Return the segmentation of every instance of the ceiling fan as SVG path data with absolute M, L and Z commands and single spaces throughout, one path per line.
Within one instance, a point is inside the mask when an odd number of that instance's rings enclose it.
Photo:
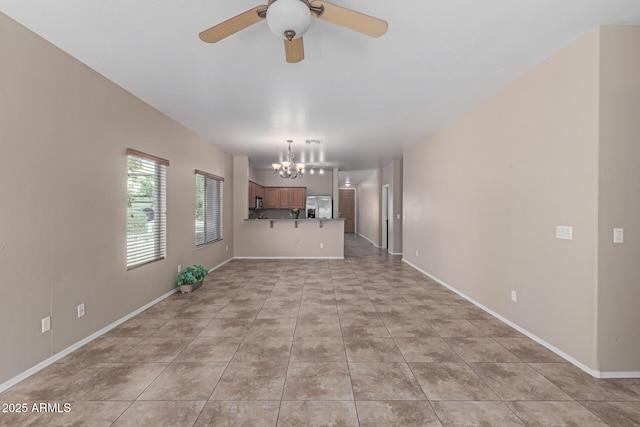
M 386 21 L 320 0 L 311 1 L 305 0 L 269 0 L 267 5 L 257 6 L 208 29 L 201 32 L 199 36 L 202 41 L 210 43 L 215 43 L 266 18 L 269 28 L 276 36 L 284 38 L 286 60 L 290 63 L 301 62 L 304 58 L 303 35 L 309 27 L 312 16 L 323 20 L 361 33 L 373 37 L 379 37 L 386 33 L 388 26 Z

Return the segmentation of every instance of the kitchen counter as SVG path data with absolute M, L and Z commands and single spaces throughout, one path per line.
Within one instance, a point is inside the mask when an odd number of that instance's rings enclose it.
M 246 219 L 243 221 L 254 222 L 259 221 L 270 222 L 270 228 L 273 228 L 275 222 L 292 222 L 297 229 L 299 223 L 306 223 L 317 222 L 322 229 L 325 222 L 344 221 L 344 218 L 336 218 L 338 219 L 330 218 L 300 218 L 296 219 L 292 218 L 279 218 L 281 219 L 273 218 L 254 218 L 252 219 Z
M 344 221 L 344 218 L 300 218 L 296 219 L 292 218 L 253 218 L 251 219 L 245 219 L 245 221 L 254 221 L 258 220 L 263 221 Z
M 292 258 L 315 259 L 344 259 L 344 218 L 301 218 L 297 219 L 289 218 L 271 218 L 257 219 L 244 219 L 236 230 L 237 239 L 236 244 L 244 258 Z

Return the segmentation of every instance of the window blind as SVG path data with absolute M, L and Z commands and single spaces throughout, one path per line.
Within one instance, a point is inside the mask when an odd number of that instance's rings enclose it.
M 166 168 L 170 163 L 165 160 L 130 149 L 127 152 L 128 172 L 127 189 L 127 269 L 131 269 L 150 262 L 164 259 L 166 252 Z
M 223 178 L 202 171 L 196 170 L 196 214 L 195 223 L 196 247 L 201 247 L 216 241 L 222 240 L 223 234 L 223 217 L 222 213 L 223 201 Z

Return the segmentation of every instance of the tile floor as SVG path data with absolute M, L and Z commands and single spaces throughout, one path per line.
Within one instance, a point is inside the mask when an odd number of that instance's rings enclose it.
M 350 235 L 346 237 L 346 260 L 234 260 L 210 275 L 204 286 L 189 296 L 176 294 L 1 394 L 0 403 L 70 402 L 71 412 L 11 414 L 0 412 L 0 426 L 61 426 L 72 425 L 105 426 L 328 426 L 628 426 L 640 425 L 640 380 L 595 380 L 542 347 L 391 256 L 375 249 L 363 239 Z

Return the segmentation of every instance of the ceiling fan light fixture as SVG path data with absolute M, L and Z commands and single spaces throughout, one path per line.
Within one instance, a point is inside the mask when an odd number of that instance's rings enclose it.
M 272 33 L 278 37 L 290 40 L 302 37 L 309 28 L 311 20 L 311 14 L 308 1 L 303 0 L 274 0 L 268 7 L 266 15 L 267 24 Z

